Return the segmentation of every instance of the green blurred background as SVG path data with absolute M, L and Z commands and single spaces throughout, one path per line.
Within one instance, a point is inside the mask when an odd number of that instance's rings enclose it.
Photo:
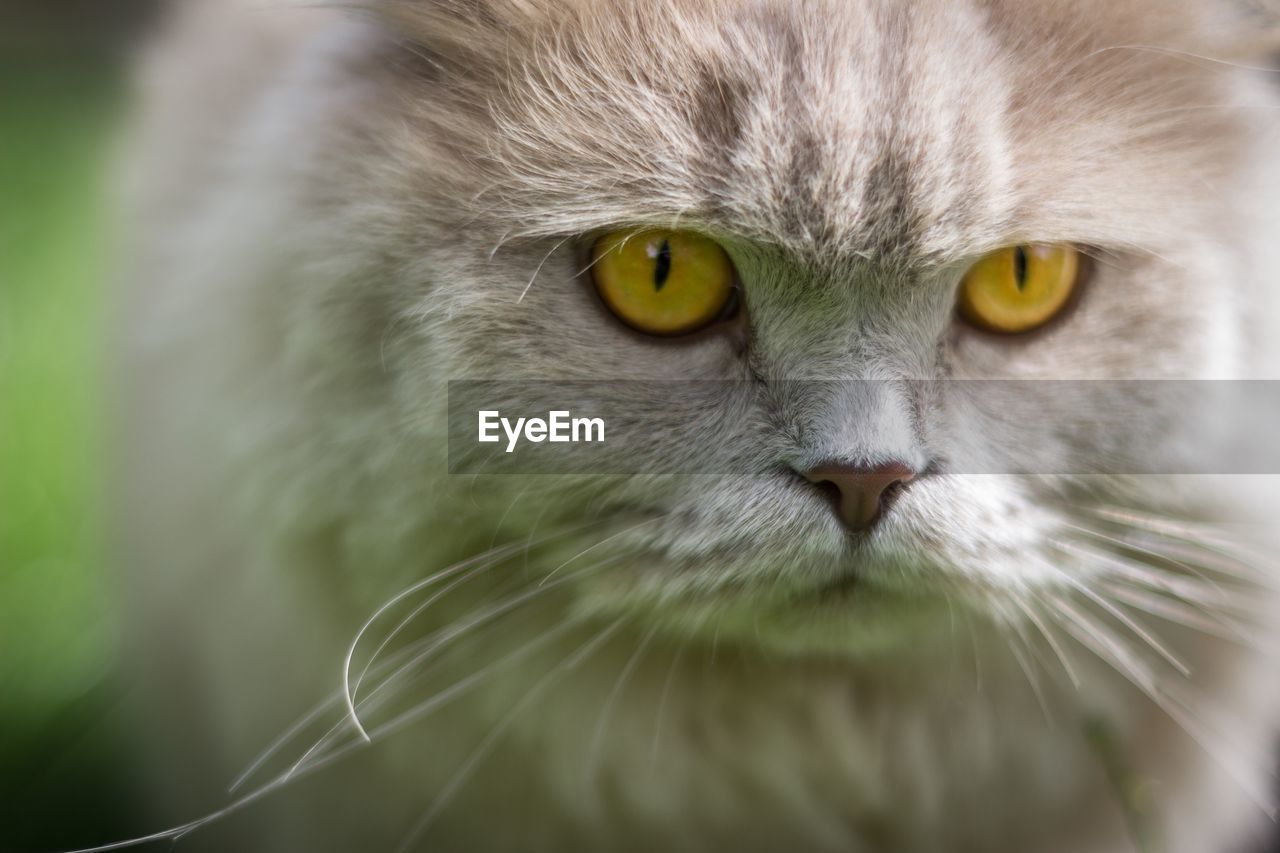
M 118 641 L 117 600 L 104 555 L 104 422 L 111 280 L 110 233 L 114 220 L 110 191 L 113 152 L 125 110 L 129 56 L 154 12 L 145 0 L 0 0 L 0 852 L 57 850 L 114 840 L 140 831 L 131 747 L 118 709 L 125 687 L 115 675 Z

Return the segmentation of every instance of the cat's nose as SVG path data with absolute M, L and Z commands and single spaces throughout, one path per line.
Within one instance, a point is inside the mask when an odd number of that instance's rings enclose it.
M 916 472 L 902 462 L 890 462 L 874 466 L 861 466 L 840 462 L 827 462 L 804 472 L 806 479 L 830 493 L 838 516 L 850 531 L 861 532 L 869 529 L 878 521 L 901 490 L 916 477 Z

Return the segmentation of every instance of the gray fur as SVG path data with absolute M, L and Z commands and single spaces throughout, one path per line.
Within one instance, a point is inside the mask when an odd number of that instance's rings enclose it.
M 296 804 L 275 806 L 234 842 L 242 849 L 391 849 L 442 789 L 450 794 L 420 840 L 423 849 L 567 849 L 1131 850 L 1125 811 L 1080 726 L 1102 718 L 1137 776 L 1154 785 L 1163 850 L 1224 850 L 1265 826 L 1268 753 L 1276 719 L 1277 572 L 1268 541 L 1249 545 L 1243 525 L 1273 519 L 1276 496 L 1264 480 L 948 475 L 947 458 L 988 453 L 1036 433 L 1035 452 L 1088 461 L 1107 451 L 1156 463 L 1188 452 L 1202 414 L 1155 403 L 1041 392 L 983 411 L 958 390 L 916 399 L 891 387 L 784 380 L 1279 378 L 1274 297 L 1280 198 L 1276 80 L 1254 69 L 1267 55 L 1230 5 L 1156 0 L 855 0 L 601 0 L 365 0 L 354 10 L 189 6 L 154 59 L 138 132 L 122 459 L 124 554 L 134 580 L 138 649 L 153 688 L 157 753 L 179 756 L 162 787 L 187 816 L 307 705 L 336 687 L 345 646 L 365 617 L 402 587 L 488 547 L 599 519 L 519 572 L 504 563 L 428 613 L 423 624 L 446 628 L 588 549 L 609 568 L 555 587 L 444 666 L 438 688 L 561 623 L 573 633 L 417 728 L 392 737 L 356 788 L 340 767 Z M 728 458 L 752 460 L 751 478 L 451 478 L 444 469 L 444 383 L 449 379 L 742 379 L 760 390 L 708 414 L 700 441 L 658 433 L 636 458 L 683 458 L 714 473 Z M 676 342 L 640 337 L 608 318 L 582 279 L 584 239 L 609 229 L 677 224 L 721 239 L 743 278 L 747 320 L 729 331 Z M 1027 338 L 1001 339 L 958 325 L 953 308 L 960 276 L 983 253 L 1022 241 L 1077 242 L 1096 254 L 1086 292 L 1069 316 Z M 1149 584 L 1215 575 L 1257 605 L 1245 644 L 1134 613 L 1191 671 L 1181 675 L 1103 607 L 1116 571 L 1137 566 Z M 868 540 L 853 548 L 820 494 L 793 473 L 830 457 L 932 466 Z M 536 679 L 617 618 L 622 626 L 537 703 L 520 704 Z M 520 710 L 464 785 L 454 775 L 512 708 Z M 1119 635 L 1122 663 L 1102 661 L 1086 639 Z M 1209 585 L 1179 611 L 1217 620 Z M 1062 608 L 1094 614 L 1081 641 Z M 182 842 L 219 849 L 203 828 Z

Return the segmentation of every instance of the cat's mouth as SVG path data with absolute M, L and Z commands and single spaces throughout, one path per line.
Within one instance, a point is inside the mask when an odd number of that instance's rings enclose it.
M 828 583 L 820 585 L 815 591 L 814 596 L 815 601 L 824 604 L 846 601 L 852 596 L 856 595 L 867 582 L 865 577 L 856 572 L 849 572 L 840 575 Z
M 920 582 L 919 569 L 873 556 L 863 544 L 851 543 L 847 559 L 819 567 L 790 565 L 787 573 L 739 563 L 718 582 L 672 570 L 656 573 L 651 559 L 635 558 L 616 573 L 594 577 L 579 590 L 579 605 L 591 614 L 628 618 L 653 625 L 659 630 L 683 637 L 735 642 L 790 653 L 865 653 L 878 649 L 897 648 L 954 623 L 957 595 L 942 592 L 943 587 Z

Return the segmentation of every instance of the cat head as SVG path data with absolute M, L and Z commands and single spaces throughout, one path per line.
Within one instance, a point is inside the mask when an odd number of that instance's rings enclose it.
M 1082 384 L 1067 394 L 1051 380 L 1232 378 L 1256 371 L 1249 307 L 1261 279 L 1257 211 L 1276 195 L 1259 192 L 1273 83 L 1240 63 L 1263 58 L 1240 6 L 1173 2 L 731 2 L 727 0 L 388 2 L 367 3 L 396 34 L 396 112 L 368 178 L 384 196 L 373 227 L 395 269 L 390 289 L 397 335 L 378 344 L 413 442 L 438 441 L 443 379 L 724 380 L 756 389 L 684 432 L 657 430 L 629 451 L 638 459 L 681 458 L 696 477 L 592 478 L 586 469 L 558 479 L 454 478 L 439 488 L 458 495 L 447 514 L 499 535 L 529 536 L 539 525 L 591 515 L 641 518 L 598 553 L 626 550 L 621 566 L 584 584 L 595 606 L 709 612 L 786 637 L 820 610 L 838 621 L 865 620 L 874 589 L 989 596 L 1094 582 L 1125 518 L 1202 520 L 1220 506 L 1198 487 L 1188 496 L 1165 480 L 1110 478 L 1099 457 L 1152 461 L 1182 445 L 1177 402 L 1116 399 L 1114 386 Z M 600 295 L 598 245 L 612 236 L 659 233 L 718 247 L 732 272 L 735 306 L 691 334 L 648 335 Z M 1033 330 L 1004 333 L 956 309 L 974 266 L 1015 246 L 1071 253 L 1071 299 Z M 960 453 L 1014 445 L 1064 461 L 1064 470 L 1099 475 L 978 475 L 948 467 Z M 913 396 L 897 380 L 1040 379 L 976 411 L 955 387 Z M 615 404 L 652 408 L 617 383 Z M 717 476 L 743 457 L 753 468 Z M 1122 562 L 1153 545 L 1127 544 Z M 868 492 L 873 510 L 851 519 Z

